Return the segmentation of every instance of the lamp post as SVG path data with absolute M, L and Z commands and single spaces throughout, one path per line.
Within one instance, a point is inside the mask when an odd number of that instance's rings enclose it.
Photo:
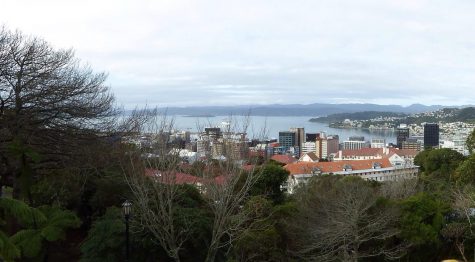
M 129 261 L 130 252 L 129 243 L 129 221 L 131 210 L 132 203 L 128 200 L 126 200 L 122 205 L 124 217 L 125 217 L 126 229 L 125 233 L 126 235 L 126 261 Z

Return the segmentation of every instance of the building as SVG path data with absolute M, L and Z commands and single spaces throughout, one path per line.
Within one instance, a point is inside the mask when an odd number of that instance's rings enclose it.
M 356 150 L 364 148 L 368 148 L 370 147 L 370 143 L 366 141 L 350 140 L 346 140 L 348 141 L 343 141 L 342 148 L 344 150 Z
M 344 161 L 334 162 L 299 162 L 288 164 L 283 167 L 290 172 L 287 182 L 282 188 L 292 195 L 295 190 L 298 187 L 306 184 L 311 177 L 326 174 L 331 175 L 354 176 L 358 176 L 366 180 L 371 180 L 380 182 L 411 178 L 417 177 L 419 167 L 413 165 L 409 166 L 405 165 L 401 165 L 397 166 L 392 164 L 390 158 L 384 158 L 376 160 Z
M 221 129 L 218 127 L 209 127 L 205 128 L 205 134 L 209 139 L 210 140 L 218 139 L 218 138 L 222 137 Z
M 305 131 L 303 127 L 301 128 L 290 128 L 290 131 L 295 133 L 296 137 L 296 144 L 293 146 L 298 147 L 298 150 L 296 150 L 296 153 L 299 157 L 301 153 L 301 150 L 302 146 L 305 141 Z
M 315 142 L 318 134 L 316 133 L 306 133 L 306 137 L 305 141 L 308 142 Z
M 384 148 L 364 148 L 357 150 L 342 150 L 337 153 L 333 158 L 334 162 L 350 160 L 354 161 L 363 160 L 374 160 L 386 158 L 390 158 L 397 155 L 403 163 L 403 165 L 412 165 L 415 157 L 419 151 L 407 149 L 388 148 L 386 147 Z M 397 160 L 392 163 L 396 165 Z
M 320 159 L 327 159 L 328 157 L 328 145 L 326 137 L 318 136 L 317 135 L 316 144 L 316 156 Z
M 441 148 L 448 148 L 456 151 L 466 156 L 470 154 L 466 145 L 466 139 L 458 138 L 454 138 L 450 140 L 444 140 L 440 141 Z
M 279 133 L 279 145 L 282 147 L 283 151 L 287 151 L 296 146 L 297 142 L 297 140 L 296 133 L 291 131 L 282 131 L 280 132 Z
M 291 128 L 290 131 L 283 131 L 279 132 L 279 143 L 282 148 L 283 153 L 285 153 L 289 152 L 296 156 L 300 156 L 302 146 L 305 141 L 305 135 L 304 128 Z
M 406 124 L 402 124 L 397 128 L 396 132 L 397 138 L 397 147 L 401 149 L 402 149 L 402 145 L 404 141 L 406 141 L 407 138 L 409 138 L 409 129 Z
M 403 141 L 401 146 L 400 149 L 405 149 L 412 150 L 421 151 L 422 147 L 421 143 L 415 138 L 408 137 L 405 141 Z
M 327 153 L 328 155 L 335 154 L 339 151 L 339 136 L 337 135 L 329 135 L 331 136 L 327 136 Z
M 338 135 L 335 135 L 327 136 L 323 133 L 319 133 L 321 134 L 317 134 L 316 140 L 315 145 L 316 143 L 316 148 L 315 152 L 317 156 L 321 159 L 328 159 L 332 153 L 333 154 L 334 154 L 338 152 L 339 148 L 339 139 Z
M 306 153 L 302 155 L 298 161 L 301 162 L 318 162 L 319 160 L 319 159 L 315 153 L 313 152 L 309 152 L 311 153 Z
M 384 148 L 386 145 L 386 140 L 382 138 L 373 138 L 371 141 L 371 148 Z
M 312 152 L 316 152 L 316 143 L 315 141 L 311 142 L 307 141 L 302 144 L 301 153 L 303 154 Z
M 273 155 L 271 158 L 271 160 L 273 160 L 283 165 L 286 165 L 292 163 L 297 162 L 297 159 L 293 158 L 292 156 L 286 155 Z
M 424 148 L 431 148 L 438 147 L 439 145 L 439 125 L 436 123 L 426 123 L 424 126 Z

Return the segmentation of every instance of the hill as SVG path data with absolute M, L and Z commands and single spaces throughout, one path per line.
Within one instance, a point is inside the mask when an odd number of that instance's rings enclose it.
M 202 106 L 180 107 L 159 108 L 171 115 L 245 115 L 249 114 L 257 116 L 326 116 L 331 114 L 348 113 L 353 113 L 366 111 L 383 112 L 393 112 L 410 114 L 433 111 L 443 108 L 439 105 L 426 106 L 418 104 L 412 105 L 406 107 L 398 105 L 359 104 L 333 104 L 315 103 L 306 105 L 298 104 L 284 104 L 262 105 L 221 106 Z
M 344 121 L 345 119 L 358 120 L 368 120 L 380 117 L 385 118 L 403 118 L 407 117 L 407 114 L 392 112 L 365 111 L 364 112 L 348 113 L 331 114 L 331 115 L 325 117 L 321 117 L 313 118 L 308 121 L 313 122 L 319 122 L 328 123 Z

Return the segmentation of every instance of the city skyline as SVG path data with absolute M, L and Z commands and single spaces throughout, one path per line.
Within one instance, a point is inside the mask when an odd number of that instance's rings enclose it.
M 295 2 L 273 1 L 228 1 L 224 2 L 204 1 L 47 1 L 14 1 L 3 3 L 0 12 L 0 24 L 11 30 L 20 30 L 26 34 L 43 38 L 57 48 L 73 48 L 80 59 L 94 70 L 107 72 L 109 77 L 107 81 L 119 104 L 129 108 L 146 104 L 153 106 L 240 105 L 333 103 L 366 103 L 407 105 L 418 103 L 429 105 L 458 105 L 475 104 L 474 97 L 466 94 L 475 84 L 475 48 L 474 19 L 475 3 L 468 1 L 451 2 L 414 0 L 394 1 L 299 1 Z

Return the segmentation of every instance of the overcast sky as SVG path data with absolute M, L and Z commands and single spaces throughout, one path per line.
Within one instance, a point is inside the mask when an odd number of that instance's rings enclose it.
M 166 106 L 202 105 L 345 103 L 349 102 L 408 105 L 413 103 L 450 105 L 475 104 L 475 0 L 393 0 L 347 0 L 279 1 L 241 0 L 237 1 L 217 0 L 162 0 L 83 0 L 79 1 L 19 0 L 12 1 L 0 0 L 0 22 L 10 29 L 18 29 L 26 33 L 42 37 L 58 48 L 74 48 L 78 57 L 98 71 L 109 72 L 107 83 L 115 94 L 119 103 L 127 107 L 144 104 Z

